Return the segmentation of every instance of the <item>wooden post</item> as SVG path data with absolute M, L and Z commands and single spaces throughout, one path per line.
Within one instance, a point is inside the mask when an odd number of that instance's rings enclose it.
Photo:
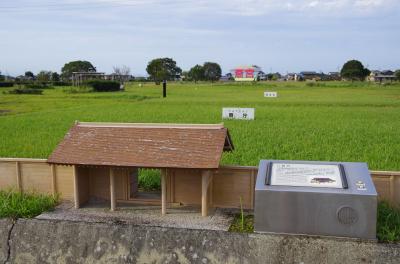
M 75 209 L 79 209 L 80 205 L 79 198 L 79 186 L 78 175 L 77 166 L 75 165 L 73 165 L 73 169 L 74 187 L 74 201 Z
M 117 210 L 116 209 L 116 202 L 115 185 L 115 176 L 113 168 L 110 168 L 110 198 L 111 206 L 110 210 L 113 211 Z
M 21 176 L 21 172 L 20 165 L 18 161 L 16 161 L 16 178 L 17 176 L 16 180 L 17 186 L 18 191 L 22 192 L 22 187 Z
M 54 164 L 52 164 L 51 167 L 52 183 L 52 191 L 53 195 L 56 195 L 57 191 L 56 184 L 56 168 Z
M 395 191 L 395 178 L 392 174 L 390 177 L 390 182 L 389 186 L 390 190 L 389 189 L 390 197 L 390 203 L 392 204 L 396 204 Z
M 208 187 L 210 180 L 210 171 L 206 170 L 203 170 L 201 174 L 202 178 L 202 190 L 201 188 L 202 194 L 201 206 L 202 208 L 202 216 L 204 217 L 208 215 L 208 195 L 207 197 L 208 191 Z
M 161 207 L 162 215 L 166 215 L 166 211 L 167 197 L 166 177 L 166 169 L 162 169 L 161 172 Z

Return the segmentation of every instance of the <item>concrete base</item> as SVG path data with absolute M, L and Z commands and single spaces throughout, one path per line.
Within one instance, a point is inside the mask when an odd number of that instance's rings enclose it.
M 94 223 L 47 220 L 30 220 L 20 219 L 14 226 L 11 233 L 9 262 L 14 263 L 182 263 L 309 263 L 400 263 L 400 244 L 382 244 L 342 239 L 317 238 L 258 234 L 236 234 L 223 231 L 197 230 L 143 226 L 136 226 L 129 224 L 111 223 Z M 0 222 L 0 233 L 9 233 L 9 224 Z M 1 236 L 1 252 L 8 248 Z

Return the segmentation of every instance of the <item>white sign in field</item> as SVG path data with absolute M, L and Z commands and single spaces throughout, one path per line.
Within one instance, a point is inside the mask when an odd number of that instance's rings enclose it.
M 278 163 L 272 163 L 271 178 L 271 185 L 297 186 L 298 187 L 322 187 L 339 188 L 343 188 L 340 167 L 339 169 L 339 165 L 330 165 L 308 164 L 279 163 Z
M 254 120 L 255 114 L 255 109 L 253 108 L 223 108 L 222 111 L 222 118 L 225 119 L 230 119 L 249 120 Z
M 278 97 L 278 93 L 277 92 L 267 91 L 265 92 L 264 93 L 264 97 Z

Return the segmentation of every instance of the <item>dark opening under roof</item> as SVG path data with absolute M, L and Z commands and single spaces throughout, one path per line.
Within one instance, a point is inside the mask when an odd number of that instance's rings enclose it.
M 218 168 L 223 151 L 230 151 L 234 148 L 227 129 L 221 124 L 200 125 L 194 124 L 145 124 L 123 123 L 76 123 L 69 131 L 48 159 L 48 163 L 55 164 L 95 166 L 108 166 L 162 168 L 190 168 L 209 169 Z

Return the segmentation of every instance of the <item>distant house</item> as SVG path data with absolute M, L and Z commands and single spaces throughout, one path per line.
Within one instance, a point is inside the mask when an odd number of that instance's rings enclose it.
M 300 79 L 300 78 L 299 74 L 295 73 L 288 73 L 287 75 L 283 77 L 283 80 L 288 81 L 299 81 Z
M 276 80 L 280 80 L 282 79 L 282 75 L 278 72 L 274 73 L 270 73 L 265 76 L 265 79 L 268 80 L 272 80 L 272 81 Z
M 327 80 L 335 81 L 339 81 L 341 80 L 341 76 L 339 72 L 329 72 L 327 75 Z
M 233 80 L 233 77 L 231 73 L 227 73 L 226 75 L 220 77 L 219 81 L 224 82 L 228 82 Z
M 249 66 L 239 66 L 232 70 L 231 71 L 233 77 L 235 81 L 255 81 L 259 80 L 260 76 L 265 75 L 262 71 L 260 67 L 256 65 L 251 65 Z
M 308 80 L 319 81 L 323 78 L 322 77 L 323 74 L 315 72 L 316 71 L 302 71 L 304 72 L 300 72 L 300 79 L 303 80 L 307 81 Z
M 367 78 L 367 80 L 373 82 L 378 82 L 380 83 L 385 82 L 391 82 L 396 80 L 397 78 L 394 72 L 390 70 L 380 71 L 375 70 L 374 72 L 373 70 Z
M 89 71 L 91 72 L 72 72 L 71 79 L 73 86 L 79 86 L 83 85 L 86 81 L 100 79 L 100 80 L 104 80 L 105 78 L 105 73 L 103 72 L 95 72 Z

